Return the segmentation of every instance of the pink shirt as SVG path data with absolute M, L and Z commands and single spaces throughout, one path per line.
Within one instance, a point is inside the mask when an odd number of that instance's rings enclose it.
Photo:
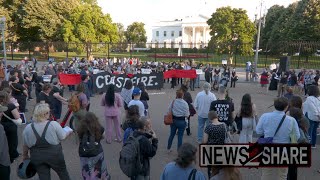
M 105 92 L 102 96 L 101 105 L 104 106 L 105 110 L 105 116 L 119 116 L 121 111 L 120 108 L 124 107 L 123 106 L 123 101 L 121 97 L 118 93 L 115 93 L 115 99 L 114 106 L 107 106 L 105 100 L 105 94 L 106 96 Z

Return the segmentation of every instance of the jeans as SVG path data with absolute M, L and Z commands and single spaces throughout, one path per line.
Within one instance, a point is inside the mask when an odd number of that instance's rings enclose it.
M 310 124 L 309 130 L 308 131 L 309 135 L 311 138 L 311 145 L 314 146 L 315 146 L 316 142 L 317 134 L 317 129 L 319 125 L 319 122 L 315 121 L 309 120 Z
M 208 122 L 208 118 L 203 118 L 199 116 L 198 117 L 198 140 L 197 138 L 198 142 L 202 142 L 203 138 L 204 128 L 205 124 L 207 127 L 209 120 Z
M 196 88 L 200 88 L 200 75 L 197 75 L 197 78 L 195 80 L 195 84 Z
M 182 144 L 183 139 L 184 131 L 186 127 L 186 121 L 184 120 L 177 120 L 173 119 L 173 124 L 170 125 L 170 135 L 168 140 L 168 144 L 167 148 L 168 150 L 171 149 L 173 139 L 176 134 L 177 129 L 178 131 L 178 147 L 176 148 L 179 148 Z

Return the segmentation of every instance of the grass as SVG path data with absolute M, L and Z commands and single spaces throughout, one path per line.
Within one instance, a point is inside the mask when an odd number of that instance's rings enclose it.
M 300 68 L 302 67 L 310 69 L 320 69 L 320 57 L 309 57 L 307 62 L 307 57 L 300 57 L 300 61 L 298 56 L 293 56 L 290 60 L 290 68 Z M 127 52 L 119 53 L 120 52 L 115 53 L 111 52 L 109 55 L 110 58 L 116 57 L 117 58 L 128 57 L 126 58 L 135 57 L 140 59 L 143 61 L 153 61 L 156 59 L 148 56 L 149 55 L 154 55 L 154 53 L 139 52 L 135 52 L 131 53 Z M 221 60 L 226 59 L 226 55 L 217 55 L 210 53 L 208 59 L 204 58 L 196 59 L 197 62 L 206 64 L 208 63 L 214 65 L 221 65 Z M 277 63 L 279 62 L 279 57 L 272 56 L 260 55 L 258 61 L 258 67 L 262 68 L 263 67 L 269 67 L 270 64 L 274 62 Z M 254 62 L 254 56 L 238 56 L 238 55 L 233 58 L 233 64 L 237 67 L 244 67 L 246 62 L 249 61 Z M 14 52 L 12 55 L 9 51 L 6 58 L 9 60 L 21 60 L 25 57 L 29 57 L 28 52 Z M 49 53 L 49 57 L 53 58 L 57 61 L 61 61 L 65 60 L 67 56 L 67 52 L 55 52 L 53 53 Z M 81 58 L 85 58 L 87 57 L 86 53 L 78 54 L 74 52 L 69 52 L 68 55 L 69 58 L 77 57 Z M 31 52 L 30 56 L 36 58 L 41 61 L 47 61 L 47 56 L 43 54 L 41 55 L 33 55 Z M 92 55 L 94 57 L 108 57 L 108 53 L 97 52 L 93 52 Z M 161 59 L 157 58 L 156 61 L 172 62 L 181 60 L 179 58 L 173 59 Z M 194 53 L 183 53 L 184 55 L 189 54 L 196 54 Z M 1 53 L 0 57 L 4 57 Z M 206 55 L 205 53 L 200 55 Z

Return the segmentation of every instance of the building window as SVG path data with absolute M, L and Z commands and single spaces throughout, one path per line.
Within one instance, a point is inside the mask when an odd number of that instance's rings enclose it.
M 163 34 L 164 36 L 165 38 L 167 34 L 167 33 L 165 30 Z
M 182 31 L 179 31 L 179 35 L 181 38 L 182 34 Z
M 171 37 L 174 37 L 174 31 L 171 31 Z
M 159 37 L 159 31 L 156 31 L 156 37 Z

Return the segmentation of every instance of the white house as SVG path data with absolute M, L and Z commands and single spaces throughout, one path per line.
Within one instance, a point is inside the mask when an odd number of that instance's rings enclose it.
M 183 48 L 204 48 L 207 44 L 211 38 L 210 31 L 207 21 L 209 18 L 203 15 L 198 15 L 196 16 L 190 16 L 183 19 L 177 19 L 173 21 L 159 21 L 156 25 L 152 27 L 152 47 L 156 46 L 157 42 L 158 47 L 175 48 L 179 48 L 180 45 Z

